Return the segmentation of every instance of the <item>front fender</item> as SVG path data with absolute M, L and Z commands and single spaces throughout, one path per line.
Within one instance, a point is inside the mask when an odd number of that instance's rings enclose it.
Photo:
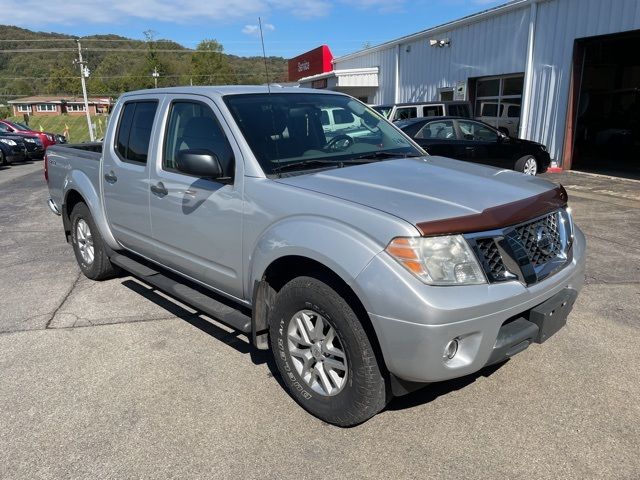
M 73 169 L 66 176 L 64 182 L 63 191 L 64 205 L 67 204 L 69 193 L 75 191 L 81 195 L 88 207 L 92 215 L 94 221 L 103 239 L 111 249 L 122 249 L 111 233 L 101 201 L 101 197 L 88 175 L 78 169 Z
M 343 279 L 347 284 L 351 283 L 364 268 L 384 247 L 363 232 L 354 228 L 350 225 L 328 218 L 313 216 L 293 216 L 271 225 L 258 239 L 250 257 L 247 279 L 246 292 L 252 295 L 254 285 L 261 280 L 266 270 L 273 261 L 286 256 L 300 256 L 315 260 L 330 269 Z

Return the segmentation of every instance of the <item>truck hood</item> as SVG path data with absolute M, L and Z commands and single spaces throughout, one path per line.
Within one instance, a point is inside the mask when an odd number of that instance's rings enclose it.
M 436 222 L 459 217 L 470 217 L 507 204 L 521 205 L 523 200 L 552 192 L 557 187 L 550 182 L 509 170 L 503 170 L 441 157 L 425 157 L 391 160 L 283 178 L 276 181 L 292 186 L 328 195 L 377 209 L 405 220 L 415 226 L 429 222 Z

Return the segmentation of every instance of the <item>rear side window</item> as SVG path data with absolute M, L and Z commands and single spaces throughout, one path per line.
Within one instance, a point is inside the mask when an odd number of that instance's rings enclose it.
M 444 114 L 443 109 L 442 111 L 442 106 L 438 105 L 433 105 L 435 106 L 427 106 L 423 107 L 423 116 L 426 117 L 434 117 L 443 116 Z
M 453 121 L 449 120 L 444 120 L 442 121 L 432 122 L 428 123 L 416 134 L 414 138 L 421 139 L 455 140 L 457 140 L 454 128 Z
M 417 116 L 417 111 L 416 107 L 403 107 L 397 109 L 394 116 L 393 121 L 398 120 L 402 120 L 412 118 L 416 118 Z
M 157 107 L 157 101 L 140 101 L 126 103 L 121 114 L 116 141 L 116 149 L 122 160 L 140 163 L 146 163 L 147 159 L 152 127 Z

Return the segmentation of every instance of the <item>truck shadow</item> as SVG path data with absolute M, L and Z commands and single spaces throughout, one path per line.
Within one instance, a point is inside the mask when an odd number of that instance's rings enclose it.
M 473 383 L 480 377 L 489 377 L 509 361 L 486 367 L 475 373 L 462 377 L 446 381 L 429 384 L 420 389 L 403 396 L 393 398 L 383 411 L 396 411 L 408 409 L 424 404 L 430 403 L 440 397 L 464 388 Z
M 266 363 L 271 363 L 271 358 L 270 352 L 266 351 L 258 350 L 252 346 L 246 336 L 242 333 L 212 322 L 208 320 L 209 317 L 200 312 L 191 311 L 183 307 L 176 301 L 171 300 L 171 296 L 149 285 L 141 281 L 137 281 L 130 278 L 126 278 L 120 283 L 125 287 L 131 290 L 159 306 L 203 332 L 233 348 L 243 354 L 248 354 L 254 364 L 258 365 Z M 270 371 L 275 372 L 275 365 L 269 365 Z M 212 320 L 217 321 L 214 317 Z
M 243 354 L 248 354 L 252 362 L 256 365 L 266 364 L 270 371 L 270 375 L 286 390 L 286 386 L 283 382 L 276 365 L 270 352 L 256 349 L 250 343 L 245 334 L 231 329 L 208 320 L 209 317 L 199 312 L 185 308 L 177 300 L 173 301 L 171 296 L 141 281 L 126 277 L 121 284 L 196 328 L 217 340 L 233 348 Z M 480 377 L 488 377 L 508 362 L 504 362 L 499 364 L 487 367 L 473 374 L 464 377 L 426 385 L 422 388 L 401 397 L 396 397 L 392 399 L 383 411 L 396 411 L 408 409 L 431 402 L 440 397 L 461 389 L 473 383 Z M 218 321 L 214 317 L 212 321 Z

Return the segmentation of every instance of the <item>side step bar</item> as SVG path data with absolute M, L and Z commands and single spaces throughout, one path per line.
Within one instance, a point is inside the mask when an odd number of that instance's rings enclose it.
M 215 293 L 207 293 L 205 289 L 194 284 L 173 274 L 161 272 L 159 267 L 151 267 L 123 254 L 115 253 L 110 258 L 111 262 L 144 281 L 193 307 L 216 320 L 244 333 L 251 333 L 251 317 L 240 310 L 222 301 L 214 299 Z

